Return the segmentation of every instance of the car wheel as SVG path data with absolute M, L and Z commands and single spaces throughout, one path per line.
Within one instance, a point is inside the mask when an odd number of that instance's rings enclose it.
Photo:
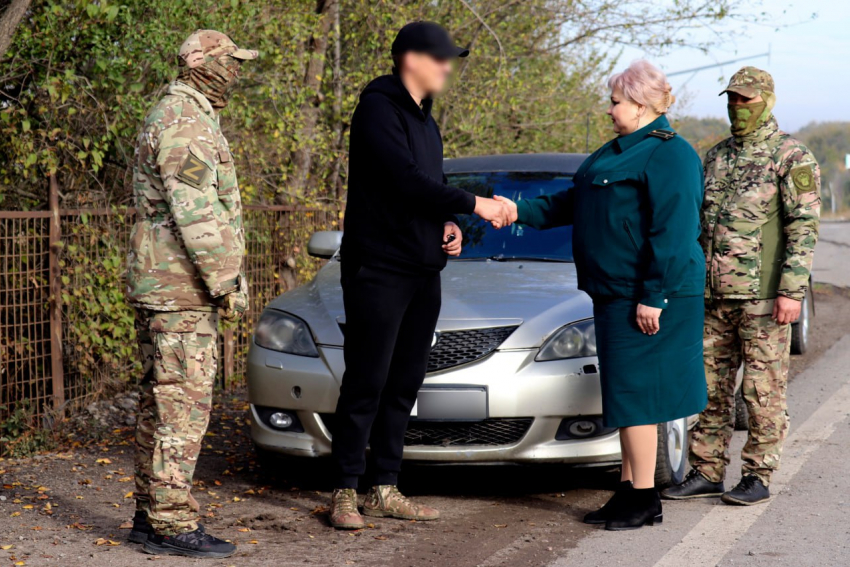
M 657 487 L 662 488 L 675 484 L 681 483 L 688 467 L 688 450 L 689 434 L 687 417 L 658 425 L 658 441 L 655 483 Z
M 809 343 L 810 328 L 813 316 L 813 304 L 812 291 L 811 286 L 807 291 L 802 303 L 800 317 L 797 322 L 792 324 L 791 341 L 791 353 L 796 355 L 805 354 L 808 349 Z

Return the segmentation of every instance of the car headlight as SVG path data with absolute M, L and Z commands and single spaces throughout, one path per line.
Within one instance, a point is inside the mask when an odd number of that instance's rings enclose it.
M 583 357 L 596 356 L 596 340 L 594 319 L 589 319 L 562 327 L 550 336 L 543 345 L 535 359 L 537 361 L 547 361 Z
M 264 310 L 258 322 L 254 334 L 254 340 L 257 345 L 268 349 L 295 355 L 313 357 L 318 357 L 319 355 L 307 324 L 299 318 L 280 311 L 270 310 Z

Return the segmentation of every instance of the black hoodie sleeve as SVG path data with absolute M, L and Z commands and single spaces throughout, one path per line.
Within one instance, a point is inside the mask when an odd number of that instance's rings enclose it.
M 378 160 L 385 175 L 389 177 L 393 187 L 407 199 L 420 205 L 421 209 L 446 216 L 457 213 L 472 214 L 475 207 L 475 196 L 458 188 L 452 187 L 430 177 L 419 168 L 408 145 L 407 135 L 397 110 L 391 102 L 382 96 L 372 95 L 361 99 L 352 126 L 352 133 L 356 128 L 376 160 Z

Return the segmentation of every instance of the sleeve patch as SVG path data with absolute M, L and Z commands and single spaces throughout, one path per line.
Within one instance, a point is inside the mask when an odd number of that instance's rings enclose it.
M 189 151 L 178 171 L 177 176 L 179 180 L 197 189 L 199 189 L 205 185 L 211 171 L 207 164 Z
M 791 170 L 791 177 L 798 194 L 814 191 L 816 189 L 816 185 L 812 168 L 809 164 L 804 166 L 797 167 Z

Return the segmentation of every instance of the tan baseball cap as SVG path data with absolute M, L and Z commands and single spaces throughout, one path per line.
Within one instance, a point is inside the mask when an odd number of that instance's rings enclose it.
M 775 88 L 772 76 L 766 71 L 750 66 L 742 68 L 732 76 L 728 85 L 719 95 L 722 95 L 728 92 L 735 92 L 747 98 L 754 98 L 766 92 L 773 93 Z
M 229 55 L 239 60 L 250 60 L 258 58 L 258 51 L 254 50 L 240 49 L 226 34 L 213 30 L 197 30 L 188 37 L 180 47 L 179 54 L 181 65 L 185 65 L 190 68 L 194 68 L 225 55 Z

